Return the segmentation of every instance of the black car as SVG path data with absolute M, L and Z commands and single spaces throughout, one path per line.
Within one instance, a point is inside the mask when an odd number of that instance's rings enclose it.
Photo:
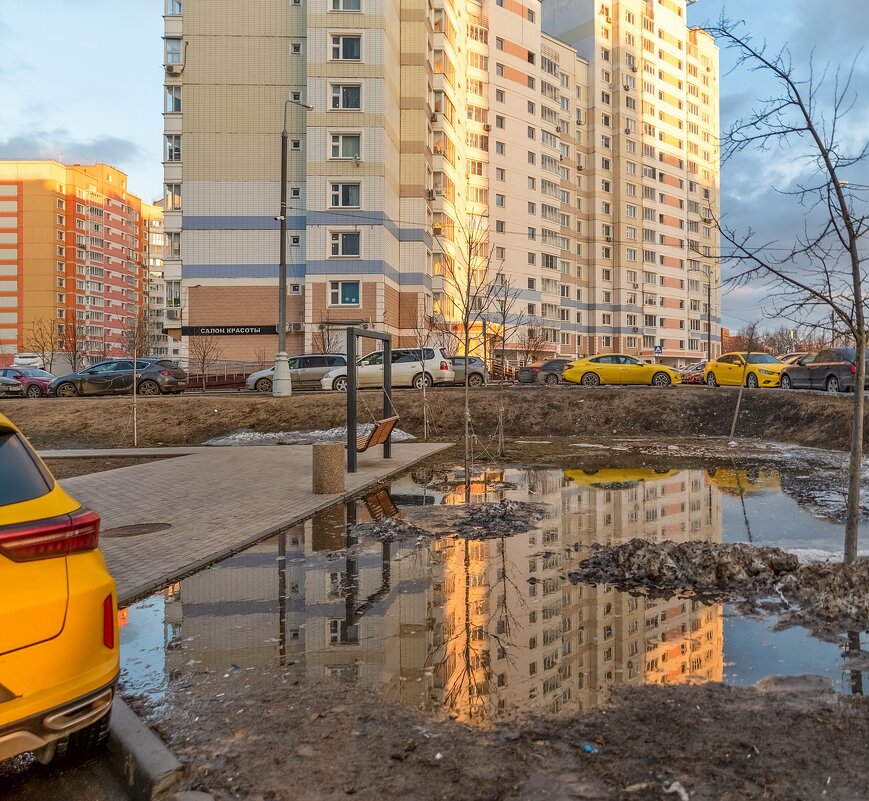
M 559 358 L 534 363 L 520 368 L 517 373 L 517 381 L 520 383 L 543 383 L 551 385 L 558 384 L 561 380 L 563 369 L 572 360 Z
M 856 372 L 856 348 L 837 347 L 823 350 L 815 354 L 809 354 L 801 357 L 783 369 L 781 377 L 781 387 L 785 389 L 815 389 L 830 392 L 853 391 Z M 869 389 L 869 382 L 865 386 Z
M 48 396 L 73 397 L 81 395 L 105 395 L 131 393 L 133 385 L 133 360 L 120 358 L 98 363 L 74 373 L 54 378 L 48 386 Z M 171 360 L 163 358 L 141 358 L 136 360 L 136 385 L 137 393 L 143 395 L 155 395 L 183 392 L 187 386 L 187 374 Z

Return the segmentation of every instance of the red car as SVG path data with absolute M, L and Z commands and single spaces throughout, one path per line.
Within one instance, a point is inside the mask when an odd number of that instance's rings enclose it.
M 22 384 L 25 396 L 29 398 L 38 398 L 46 395 L 48 386 L 55 376 L 49 372 L 41 369 L 28 367 L 10 367 L 0 369 L 0 377 L 12 378 L 18 381 Z

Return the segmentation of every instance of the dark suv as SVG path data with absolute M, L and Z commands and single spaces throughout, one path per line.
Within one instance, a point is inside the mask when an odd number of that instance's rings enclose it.
M 572 360 L 564 358 L 558 358 L 534 363 L 518 369 L 517 376 L 518 383 L 543 383 L 551 385 L 558 384 L 561 380 L 563 369 Z
M 824 390 L 828 392 L 853 391 L 856 372 L 856 348 L 837 347 L 823 350 L 814 355 L 810 354 L 801 357 L 781 371 L 781 388 L 809 389 Z M 869 388 L 869 383 L 865 383 L 866 388 Z
M 70 397 L 81 395 L 105 395 L 131 393 L 133 385 L 133 359 L 119 358 L 98 363 L 74 373 L 54 378 L 49 385 L 47 393 L 49 396 Z M 136 362 L 136 383 L 137 393 L 141 395 L 155 395 L 183 392 L 187 386 L 187 374 L 170 359 L 154 358 L 138 358 Z

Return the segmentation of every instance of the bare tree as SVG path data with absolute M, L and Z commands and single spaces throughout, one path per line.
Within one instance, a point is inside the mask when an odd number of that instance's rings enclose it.
M 126 318 L 123 323 L 121 333 L 121 345 L 124 354 L 133 357 L 140 357 L 150 355 L 156 343 L 156 338 L 149 324 L 146 309 L 140 309 L 135 316 Z
M 52 372 L 53 365 L 58 345 L 58 335 L 57 324 L 53 319 L 45 318 L 38 318 L 32 322 L 24 343 L 26 349 L 40 356 L 44 367 L 48 372 Z
M 73 318 L 67 318 L 60 339 L 63 345 L 63 349 L 72 371 L 76 372 L 85 366 L 89 352 L 89 343 L 87 339 L 87 330 L 85 325 L 79 325 L 77 320 Z
M 497 451 L 499 457 L 504 457 L 504 421 L 505 401 L 506 355 L 509 343 L 515 344 L 515 340 L 520 331 L 527 331 L 528 315 L 521 309 L 520 298 L 521 293 L 512 280 L 499 273 L 493 291 L 490 319 L 497 332 L 496 348 L 501 369 L 498 393 Z
M 741 380 L 735 409 L 730 432 L 731 441 L 735 435 L 735 430 L 743 393 L 746 383 L 746 375 L 751 356 L 757 344 L 757 322 L 752 322 L 747 325 L 742 335 L 745 341 L 745 360 L 743 364 L 742 380 Z
M 859 99 L 852 87 L 854 64 L 849 69 L 835 68 L 830 88 L 828 67 L 816 72 L 810 56 L 805 77 L 799 76 L 787 47 L 772 53 L 764 42 L 756 43 L 741 23 L 722 18 L 709 32 L 736 52 L 738 66 L 773 79 L 779 88 L 774 96 L 761 101 L 748 117 L 736 121 L 722 141 L 724 161 L 752 147 L 766 152 L 774 148 L 791 151 L 790 160 L 803 167 L 803 177 L 784 193 L 803 207 L 802 224 L 781 256 L 772 242 L 756 243 L 754 230 L 738 232 L 719 222 L 722 236 L 732 249 L 735 274 L 730 281 L 738 285 L 761 279 L 769 284 L 776 317 L 799 323 L 832 321 L 831 328 L 841 327 L 856 344 L 856 370 L 853 400 L 844 561 L 856 560 L 859 526 L 863 444 L 867 335 L 863 238 L 869 225 L 865 205 L 866 185 L 848 183 L 848 171 L 865 163 L 869 150 L 869 141 L 864 141 L 849 153 L 848 139 L 863 132 L 845 130 L 844 120 Z
M 479 324 L 490 307 L 495 286 L 493 264 L 493 250 L 490 244 L 488 221 L 486 217 L 469 214 L 463 221 L 455 223 L 456 246 L 445 250 L 442 256 L 444 282 L 460 325 L 461 349 L 464 356 L 470 356 L 472 351 L 472 329 Z M 468 371 L 466 369 L 464 387 L 464 459 L 466 490 L 466 503 L 470 498 L 471 434 L 470 424 Z
M 432 316 L 428 314 L 423 300 L 418 311 L 415 325 L 413 329 L 413 339 L 414 345 L 418 352 L 419 366 L 420 372 L 425 376 L 425 350 L 432 347 L 434 323 Z M 423 441 L 428 441 L 429 433 L 429 411 L 427 387 L 427 381 L 423 380 L 421 390 L 423 417 Z
M 274 355 L 273 350 L 263 346 L 255 348 L 254 355 L 254 363 L 256 366 L 257 370 L 262 370 L 274 363 Z
M 312 336 L 312 350 L 317 353 L 339 353 L 346 347 L 345 336 L 346 323 L 337 323 L 332 321 L 328 312 L 317 327 Z
M 223 347 L 218 336 L 213 335 L 197 335 L 189 338 L 188 347 L 189 365 L 197 370 L 201 379 L 202 392 L 206 390 L 208 370 L 219 362 L 223 355 Z
M 528 364 L 541 358 L 545 352 L 547 344 L 545 334 L 543 320 L 536 317 L 529 317 L 525 325 L 518 333 L 517 341 L 520 357 L 523 364 Z

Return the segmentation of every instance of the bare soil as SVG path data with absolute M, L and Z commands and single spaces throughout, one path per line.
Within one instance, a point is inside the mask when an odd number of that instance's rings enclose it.
M 126 467 L 138 465 L 173 457 L 161 457 L 112 457 L 52 458 L 43 460 L 57 479 L 64 479 Z
M 577 717 L 530 718 L 479 730 L 452 720 L 426 718 L 413 709 L 385 699 L 369 688 L 329 680 L 314 685 L 300 684 L 281 670 L 249 669 L 206 676 L 151 713 L 151 723 L 187 766 L 186 788 L 211 792 L 218 801 L 321 801 L 351 798 L 369 801 L 438 801 L 540 801 L 544 799 L 595 799 L 599 801 L 660 801 L 690 797 L 691 801 L 856 801 L 867 798 L 867 747 L 869 743 L 869 701 L 862 697 L 837 697 L 813 680 L 764 683 L 762 688 L 732 688 L 714 684 L 700 686 L 619 688 L 607 704 Z
M 471 392 L 470 410 L 474 432 L 482 441 L 494 435 L 503 392 L 505 430 L 511 438 L 592 437 L 728 437 L 737 394 L 735 389 L 680 386 L 665 389 L 638 387 L 590 389 L 564 385 L 556 387 L 489 386 Z M 192 445 L 241 430 L 264 432 L 323 430 L 346 424 L 346 397 L 338 393 L 298 393 L 285 400 L 247 393 L 225 395 L 142 398 L 138 400 L 139 443 L 143 446 Z M 49 399 L 41 401 L 4 401 L 0 407 L 39 448 L 124 447 L 132 446 L 132 403 L 129 397 Z M 819 393 L 759 390 L 745 392 L 736 433 L 741 437 L 760 438 L 818 447 L 846 449 L 850 427 L 850 398 Z M 431 438 L 437 440 L 454 439 L 462 433 L 462 388 L 438 388 L 427 392 Z M 396 390 L 393 402 L 401 418 L 400 428 L 420 437 L 423 426 L 422 395 L 418 391 Z M 369 391 L 361 393 L 358 422 L 368 422 L 382 414 L 381 392 Z

